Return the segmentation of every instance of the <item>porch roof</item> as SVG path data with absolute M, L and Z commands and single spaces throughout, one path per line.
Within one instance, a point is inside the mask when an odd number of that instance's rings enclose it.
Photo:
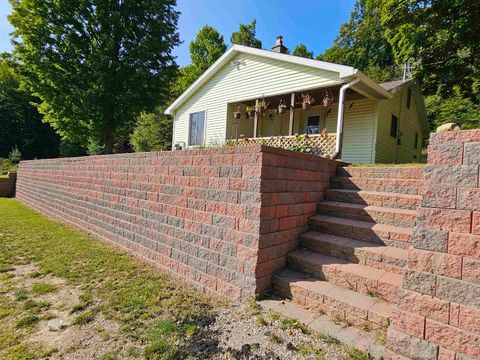
M 383 99 L 392 98 L 391 94 L 371 79 L 353 67 L 325 62 L 276 52 L 239 45 L 233 45 L 185 91 L 165 110 L 165 114 L 173 114 L 177 108 L 181 106 L 185 101 L 201 87 L 219 70 L 239 53 L 244 53 L 278 60 L 296 64 L 334 72 L 338 73 L 340 82 L 349 82 L 355 79 L 361 80 L 351 88 L 361 94 L 370 98 Z

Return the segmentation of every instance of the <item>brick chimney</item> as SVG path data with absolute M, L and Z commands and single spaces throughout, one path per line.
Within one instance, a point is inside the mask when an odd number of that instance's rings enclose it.
M 286 54 L 288 54 L 289 51 L 288 48 L 283 45 L 283 36 L 279 35 L 277 38 L 275 46 L 272 47 L 272 51 L 275 52 Z

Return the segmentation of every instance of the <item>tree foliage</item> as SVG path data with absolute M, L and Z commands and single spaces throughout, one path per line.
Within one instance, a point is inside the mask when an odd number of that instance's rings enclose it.
M 313 59 L 313 52 L 308 50 L 305 44 L 300 44 L 296 46 L 293 51 L 293 55 L 296 56 L 312 59 Z
M 137 125 L 132 135 L 130 140 L 134 150 L 138 152 L 166 150 L 171 149 L 172 133 L 172 121 L 170 116 L 164 114 L 164 108 L 160 107 L 151 113 L 142 113 L 137 119 Z
M 389 81 L 399 76 L 399 69 L 395 62 L 391 45 L 387 40 L 384 34 L 386 30 L 379 20 L 381 16 L 380 9 L 381 0 L 358 0 L 348 22 L 341 25 L 338 35 L 334 41 L 334 45 L 316 58 L 319 60 L 352 66 L 360 70 L 378 82 Z
M 13 33 L 14 37 L 15 54 L 22 62 L 22 72 L 26 85 L 40 99 L 39 110 L 64 139 L 86 146 L 94 141 L 101 144 L 105 153 L 111 153 L 118 140 L 127 138 L 137 115 L 146 110 L 152 110 L 167 97 L 171 80 L 177 70 L 171 51 L 179 42 L 177 30 L 178 13 L 174 10 L 176 0 L 10 0 L 13 10 L 9 18 L 15 29 Z
M 6 158 L 14 148 L 18 149 L 25 159 L 53 157 L 58 155 L 59 142 L 59 138 L 48 124 L 42 123 L 42 117 L 31 103 L 36 100 L 32 95 L 20 87 L 21 80 L 18 74 L 18 64 L 15 63 L 8 54 L 0 54 L 0 158 Z
M 210 26 L 206 25 L 200 29 L 196 36 L 195 40 L 190 43 L 190 55 L 193 67 L 194 66 L 202 73 L 212 65 L 227 49 L 223 36 L 219 34 L 217 30 Z
M 262 48 L 262 42 L 256 38 L 256 19 L 253 19 L 250 24 L 240 24 L 238 32 L 233 32 L 231 36 L 230 40 L 232 44 L 236 44 L 243 45 L 255 48 Z

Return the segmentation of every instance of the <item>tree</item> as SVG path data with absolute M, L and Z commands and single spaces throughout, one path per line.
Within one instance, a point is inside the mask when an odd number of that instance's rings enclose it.
M 477 103 L 480 101 L 480 8 L 478 0 L 427 1 L 423 0 L 388 0 L 383 2 L 381 9 L 382 15 L 381 19 L 386 31 L 386 36 L 389 41 L 398 62 L 403 63 L 412 58 L 416 60 L 414 71 L 415 76 L 421 80 L 424 92 L 429 95 L 438 95 L 445 98 L 458 96 L 457 89 L 465 97 Z
M 194 66 L 202 73 L 212 65 L 227 49 L 223 36 L 219 34 L 217 30 L 207 25 L 200 29 L 196 36 L 195 40 L 190 43 L 190 55 L 193 67 Z
M 14 28 L 13 35 L 15 54 L 24 65 L 22 74 L 25 79 L 25 84 L 40 99 L 39 110 L 63 138 L 86 147 L 95 141 L 102 145 L 104 153 L 112 153 L 118 139 L 127 138 L 133 126 L 136 116 L 143 111 L 151 111 L 166 99 L 171 82 L 177 68 L 171 51 L 179 42 L 177 30 L 178 13 L 174 8 L 176 0 L 146 0 L 136 1 L 114 0 L 78 0 L 74 1 L 34 0 L 10 0 L 13 10 L 9 18 Z
M 160 107 L 151 113 L 142 113 L 137 119 L 137 125 L 132 135 L 130 140 L 133 147 L 136 152 L 151 151 L 167 150 L 171 149 L 172 133 L 172 118 L 164 113 L 164 107 Z
M 294 56 L 298 56 L 306 58 L 313 59 L 313 52 L 308 51 L 306 45 L 303 44 L 299 44 L 294 48 L 293 53 Z
M 0 158 L 4 158 L 8 156 L 12 149 L 17 148 L 25 159 L 53 157 L 58 156 L 59 146 L 59 138 L 48 124 L 42 123 L 42 117 L 31 103 L 37 100 L 29 93 L 25 90 L 20 88 L 20 84 L 21 80 L 18 74 L 18 65 L 8 53 L 2 53 L 0 58 Z
M 255 48 L 262 48 L 262 42 L 256 38 L 256 21 L 254 18 L 249 25 L 241 24 L 238 31 L 232 33 L 230 40 L 232 44 L 236 44 L 243 45 Z
M 378 82 L 388 81 L 398 77 L 400 74 L 400 70 L 395 61 L 392 48 L 385 35 L 385 28 L 379 20 L 380 16 L 380 8 L 381 0 L 358 0 L 352 13 L 349 22 L 342 24 L 338 35 L 334 41 L 334 45 L 325 51 L 325 53 L 318 56 L 317 59 L 330 62 L 352 66 L 360 70 Z

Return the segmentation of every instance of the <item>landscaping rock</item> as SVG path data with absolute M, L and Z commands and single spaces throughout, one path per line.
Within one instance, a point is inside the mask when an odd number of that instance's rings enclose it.
M 55 332 L 60 331 L 63 325 L 63 323 L 62 319 L 56 318 L 55 318 L 48 321 L 48 327 L 50 331 L 54 331 Z

